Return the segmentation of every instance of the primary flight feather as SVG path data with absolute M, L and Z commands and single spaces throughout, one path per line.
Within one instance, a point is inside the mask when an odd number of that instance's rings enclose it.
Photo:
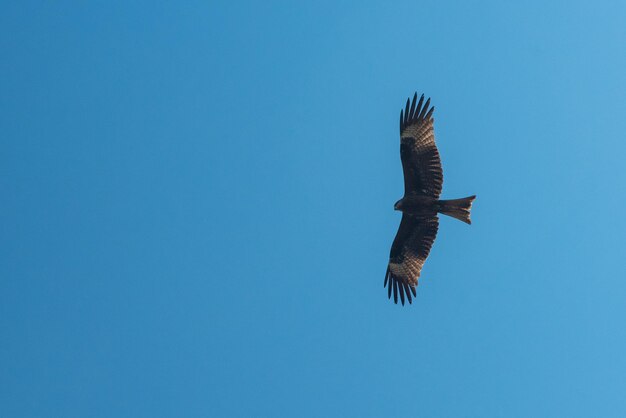
M 443 213 L 470 224 L 470 209 L 475 196 L 452 200 L 439 200 L 443 182 L 443 173 L 439 153 L 435 143 L 433 113 L 435 108 L 430 106 L 430 97 L 424 104 L 424 94 L 417 102 L 417 92 L 412 101 L 407 98 L 406 107 L 400 114 L 400 152 L 404 175 L 405 196 L 394 205 L 394 209 L 403 212 L 401 223 L 391 248 L 389 261 L 385 277 L 384 286 L 388 288 L 388 297 L 394 296 L 394 302 L 398 303 L 398 295 L 403 306 L 406 298 L 410 304 L 415 294 L 421 270 L 437 235 L 438 227 L 438 213 Z

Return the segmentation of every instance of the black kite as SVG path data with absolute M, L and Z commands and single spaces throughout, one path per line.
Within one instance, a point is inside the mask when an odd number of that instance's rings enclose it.
M 417 103 L 417 92 L 412 102 L 407 98 L 406 108 L 400 112 L 400 152 L 404 175 L 405 192 L 403 198 L 394 204 L 394 209 L 403 212 L 402 219 L 390 252 L 390 258 L 385 277 L 385 284 L 390 299 L 393 290 L 394 302 L 398 303 L 398 294 L 403 305 L 406 299 L 412 304 L 412 295 L 416 296 L 416 289 L 421 270 L 433 244 L 438 230 L 438 213 L 448 215 L 471 225 L 470 210 L 475 196 L 452 200 L 438 200 L 442 190 L 443 174 L 439 153 L 435 143 L 432 113 L 435 107 L 430 107 L 430 98 L 424 103 L 424 94 Z

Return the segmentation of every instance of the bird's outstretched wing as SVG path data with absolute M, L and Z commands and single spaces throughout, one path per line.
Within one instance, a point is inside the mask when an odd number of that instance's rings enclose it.
M 412 102 L 407 98 L 406 108 L 400 113 L 401 159 L 404 173 L 405 195 L 423 195 L 438 198 L 442 191 L 443 173 L 439 154 L 435 142 L 432 113 L 433 115 L 434 107 L 429 108 L 430 98 L 423 104 L 424 96 L 422 95 L 417 103 L 417 94 L 415 94 Z
M 388 295 L 390 299 L 393 290 L 394 300 L 397 304 L 399 295 L 403 305 L 407 297 L 409 303 L 413 303 L 411 293 L 415 296 L 419 277 L 425 261 L 428 256 L 438 230 L 438 219 L 436 215 L 429 217 L 420 217 L 407 214 L 403 214 L 401 222 L 390 252 L 390 259 L 386 273 L 384 286 L 388 288 Z

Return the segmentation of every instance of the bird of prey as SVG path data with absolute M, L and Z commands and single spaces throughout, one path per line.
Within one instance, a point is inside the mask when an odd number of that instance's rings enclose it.
M 438 212 L 471 224 L 470 211 L 474 196 L 451 200 L 438 200 L 442 190 L 443 174 L 439 153 L 434 138 L 433 116 L 434 107 L 430 107 L 430 97 L 424 104 L 424 94 L 417 100 L 416 92 L 412 101 L 407 99 L 406 108 L 400 112 L 400 153 L 403 169 L 405 190 L 404 197 L 394 204 L 394 209 L 403 212 L 399 228 L 391 248 L 389 261 L 383 286 L 388 287 L 388 298 L 393 294 L 396 305 L 399 297 L 403 306 L 406 300 L 412 304 L 412 295 L 416 297 L 416 289 L 421 270 L 433 244 L 438 230 Z

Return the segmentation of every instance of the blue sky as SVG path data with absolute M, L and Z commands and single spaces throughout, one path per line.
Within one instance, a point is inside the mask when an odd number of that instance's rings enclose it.
M 354 2 L 325 0 L 313 2 L 90 2 L 18 2 L 3 4 L 0 16 L 0 174 L 0 415 L 15 417 L 207 416 L 216 417 L 411 417 L 624 416 L 626 412 L 626 222 L 625 218 L 626 4 L 620 1 L 584 2 Z M 403 193 L 397 114 L 413 91 L 424 92 L 435 104 L 436 135 L 444 166 L 444 198 L 476 194 L 472 226 L 444 217 L 412 306 L 401 307 L 387 301 L 383 280 L 390 246 L 401 218 L 392 205 Z

